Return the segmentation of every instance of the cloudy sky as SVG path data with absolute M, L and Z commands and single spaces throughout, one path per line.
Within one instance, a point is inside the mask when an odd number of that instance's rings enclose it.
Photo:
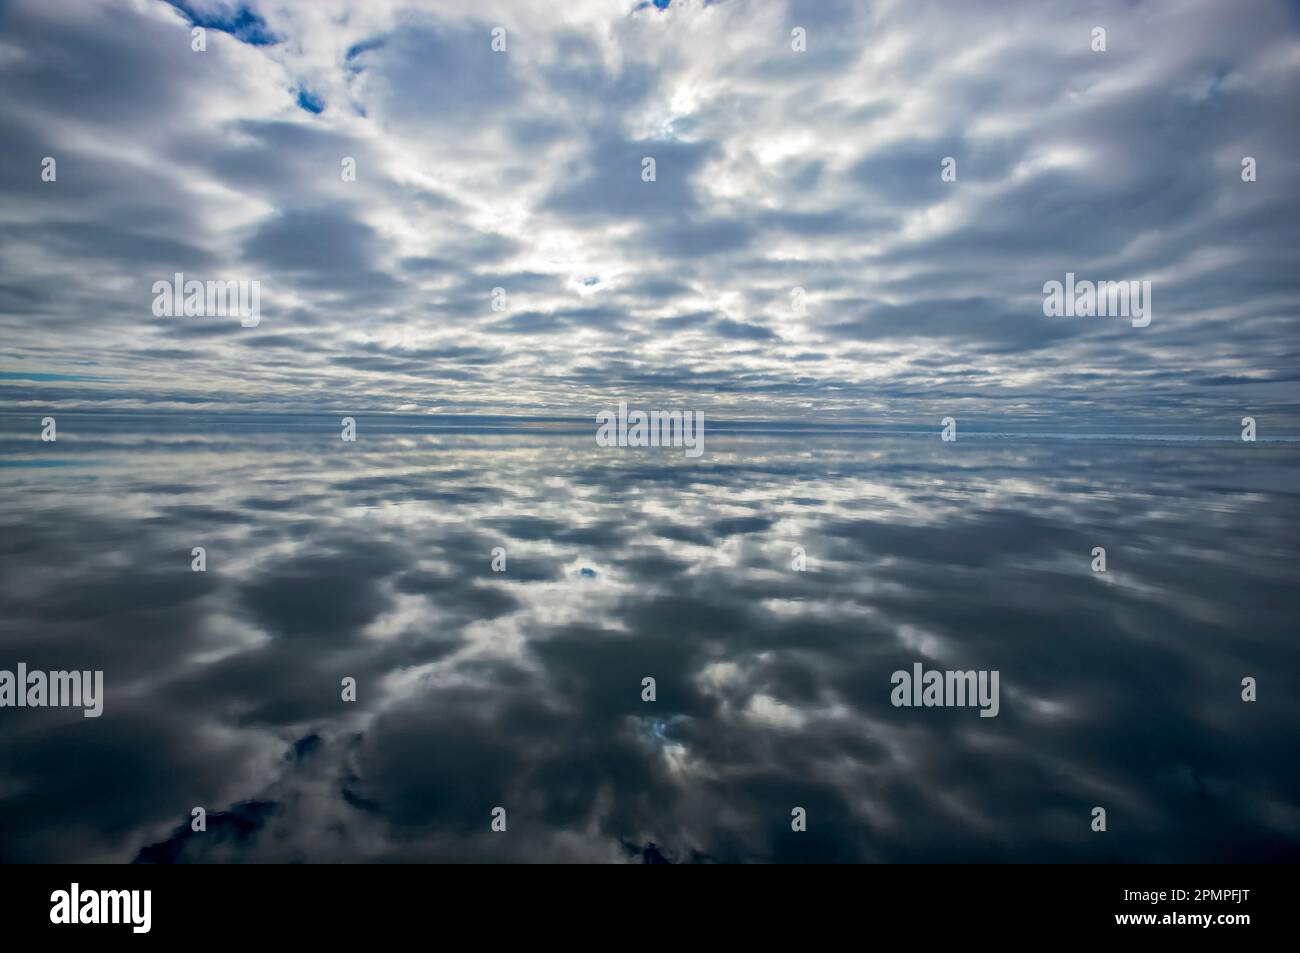
M 704 409 L 716 417 L 936 423 L 946 413 L 986 423 L 1034 420 L 1087 429 L 1138 424 L 1236 434 L 1241 415 L 1258 416 L 1262 433 L 1300 430 L 1298 119 L 1300 8 L 1284 2 L 1000 3 L 572 0 L 566 3 L 225 0 L 22 0 L 0 3 L 0 410 L 29 413 L 86 407 L 590 415 L 622 397 L 651 407 Z M 1069 272 L 1093 280 L 1151 280 L 1153 321 L 1045 317 L 1042 285 Z M 260 281 L 262 322 L 251 329 L 228 317 L 155 317 L 152 285 L 180 271 L 189 279 Z M 206 51 L 191 49 L 194 25 L 207 27 Z M 1257 182 L 1241 181 L 1244 156 L 1256 159 Z M 941 161 L 956 158 L 957 181 L 941 181 Z M 42 181 L 43 158 L 56 159 L 56 181 Z M 1106 29 L 1106 52 L 1093 51 L 1093 28 Z M 642 181 L 643 158 L 655 158 L 655 182 Z M 791 48 L 795 27 L 806 31 L 806 51 Z M 340 174 L 345 157 L 355 158 L 355 182 Z

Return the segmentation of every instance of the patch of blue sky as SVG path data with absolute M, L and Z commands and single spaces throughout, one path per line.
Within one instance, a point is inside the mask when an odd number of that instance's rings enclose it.
M 296 101 L 298 106 L 306 111 L 315 114 L 320 114 L 325 109 L 325 102 L 321 97 L 304 88 L 299 88 Z
M 188 19 L 192 25 L 229 34 L 241 42 L 255 46 L 265 46 L 279 44 L 283 39 L 271 33 L 265 20 L 246 6 L 235 4 L 222 8 L 198 9 L 189 0 L 164 0 Z
M 98 382 L 114 382 L 112 378 L 97 377 L 93 376 L 21 371 L 19 372 L 0 371 L 0 380 L 49 381 Z

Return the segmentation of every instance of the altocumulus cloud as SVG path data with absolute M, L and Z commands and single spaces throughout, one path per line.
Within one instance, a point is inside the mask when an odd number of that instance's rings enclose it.
M 5 341 L 0 407 L 319 409 L 322 392 L 372 412 L 440 410 L 588 415 L 617 386 L 631 399 L 702 407 L 720 415 L 933 422 L 954 407 L 973 415 L 1171 422 L 1226 428 L 1239 408 L 1296 425 L 1299 202 L 1294 91 L 1300 74 L 1300 27 L 1295 6 L 1280 2 L 1147 4 L 853 2 L 569 2 L 560 6 L 491 0 L 289 4 L 200 0 L 17 0 L 0 10 L 0 329 Z M 1070 272 L 1094 279 L 1152 279 L 1155 320 L 1139 333 L 1125 322 L 1067 322 L 1042 315 L 1042 284 Z M 199 278 L 260 280 L 263 321 L 254 329 L 212 318 L 153 318 L 149 285 L 180 271 Z M 1258 181 L 1241 181 L 1242 157 L 1256 158 Z M 957 181 L 940 180 L 943 157 L 957 159 Z M 1104 54 L 1089 46 L 1096 26 L 1109 31 Z M 57 181 L 40 180 L 45 156 L 57 159 Z M 192 28 L 207 30 L 206 51 L 191 49 Z M 793 28 L 806 30 L 807 51 L 790 48 Z M 644 158 L 655 158 L 655 181 L 642 181 Z

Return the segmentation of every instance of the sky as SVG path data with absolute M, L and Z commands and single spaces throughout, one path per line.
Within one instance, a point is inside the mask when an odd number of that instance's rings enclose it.
M 580 0 L 560 4 L 511 2 L 23 0 L 0 5 L 0 412 L 34 415 L 72 409 L 557 415 L 587 418 L 615 404 L 704 411 L 715 418 L 938 424 L 945 414 L 992 429 L 1015 420 L 1083 430 L 1145 426 L 1236 435 L 1242 415 L 1257 417 L 1261 433 L 1300 433 L 1298 124 L 1300 9 L 1286 2 L 799 2 Z M 1070 273 L 1082 280 L 1151 281 L 1151 322 L 1044 315 L 1043 286 Z M 229 316 L 156 316 L 153 286 L 179 271 L 188 279 L 259 282 L 260 322 L 252 328 Z M 206 29 L 206 50 L 193 49 L 193 27 Z M 1254 158 L 1255 181 L 1243 181 L 1242 158 Z M 941 176 L 944 158 L 955 158 L 955 181 Z

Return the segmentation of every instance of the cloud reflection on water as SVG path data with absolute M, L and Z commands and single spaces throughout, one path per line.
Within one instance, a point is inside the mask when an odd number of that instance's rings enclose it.
M 5 435 L 10 462 L 62 456 L 82 466 L 6 469 L 0 479 L 0 667 L 104 669 L 107 700 L 100 720 L 57 708 L 0 710 L 0 860 L 213 861 L 929 861 L 1216 861 L 1300 858 L 1295 635 L 1297 522 L 1294 446 L 906 437 L 711 435 L 705 457 L 595 448 L 590 435 L 385 433 L 363 420 L 358 444 L 311 432 L 168 432 L 61 427 L 57 450 Z M 982 720 L 973 709 L 893 709 L 889 674 L 913 664 L 1001 670 L 1001 715 Z M 208 834 L 188 834 L 189 810 L 200 804 L 210 813 Z M 1241 676 L 1260 678 L 1260 701 L 1240 701 Z M 1090 549 L 1106 546 L 1110 573 L 1090 573 Z M 207 547 L 208 573 L 190 572 L 190 548 Z M 1091 806 L 1108 808 L 1109 831 L 1089 830 Z M 490 832 L 490 810 L 507 807 L 509 832 Z M 790 832 L 791 807 L 807 808 L 808 832 Z M 340 702 L 339 680 L 357 678 L 358 702 Z M 792 546 L 807 548 L 808 572 L 790 571 Z M 492 547 L 508 549 L 508 572 L 490 571 Z M 656 677 L 658 701 L 641 702 L 641 678 Z

